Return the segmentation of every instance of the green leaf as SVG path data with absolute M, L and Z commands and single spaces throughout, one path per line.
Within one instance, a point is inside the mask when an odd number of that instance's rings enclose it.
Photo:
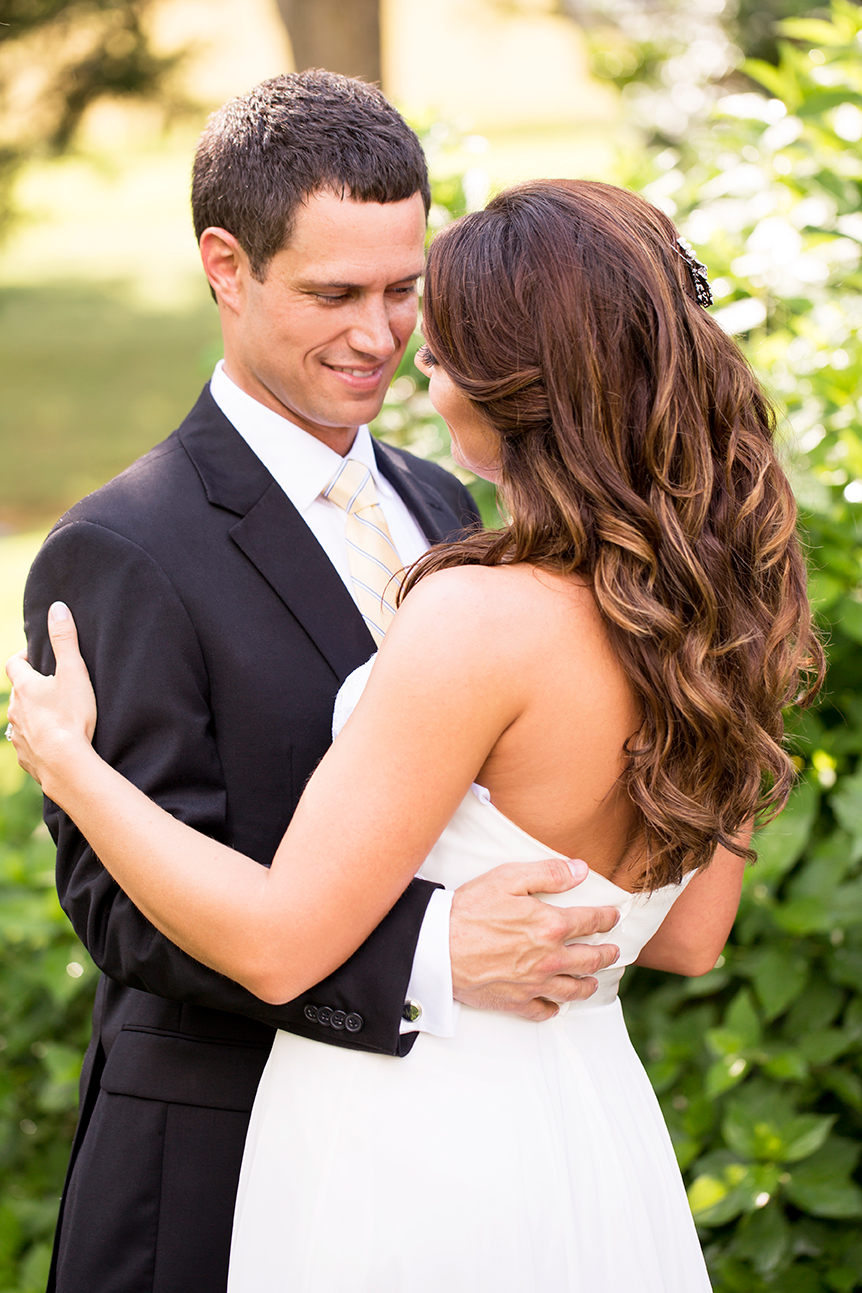
M 852 776 L 842 778 L 837 787 L 830 797 L 830 804 L 840 825 L 856 840 L 862 839 L 862 767 Z
M 749 1214 L 739 1226 L 734 1243 L 735 1254 L 747 1259 L 761 1275 L 767 1275 L 779 1268 L 790 1248 L 792 1236 L 791 1229 L 779 1204 L 772 1200 Z
M 723 1225 L 744 1211 L 747 1195 L 741 1187 L 746 1177 L 746 1168 L 740 1163 L 726 1169 L 720 1176 L 704 1175 L 696 1177 L 688 1191 L 688 1199 L 693 1215 L 700 1225 Z
M 810 1114 L 801 1116 L 781 1128 L 785 1147 L 782 1157 L 784 1162 L 794 1162 L 808 1157 L 824 1143 L 835 1121 L 835 1116 L 821 1116 Z
M 761 1066 L 764 1072 L 782 1080 L 804 1081 L 808 1073 L 808 1064 L 805 1057 L 798 1051 L 790 1049 L 779 1049 L 767 1053 L 768 1057 L 763 1061 Z
M 689 1203 L 694 1216 L 698 1218 L 718 1207 L 727 1197 L 735 1182 L 731 1180 L 708 1175 L 700 1175 L 694 1181 L 688 1191 Z M 740 1177 L 743 1172 L 740 1166 Z
M 757 956 L 753 973 L 753 981 L 767 1021 L 776 1018 L 800 995 L 808 980 L 810 968 L 806 959 L 797 953 L 773 947 L 766 949 Z
M 0 1202 L 0 1267 L 6 1266 L 11 1262 L 22 1239 L 22 1228 L 19 1218 L 13 1209 L 6 1203 Z
M 799 87 L 795 77 L 788 73 L 786 69 L 780 69 L 759 59 L 745 59 L 741 70 L 769 91 L 773 96 L 786 104 L 790 110 L 795 110 L 801 98 Z
M 805 896 L 786 901 L 774 910 L 773 917 L 779 928 L 789 934 L 803 937 L 812 933 L 827 932 L 832 928 L 831 914 L 822 896 Z
M 827 573 L 814 569 L 810 574 L 809 581 L 809 597 L 814 607 L 821 613 L 827 612 L 842 596 L 845 590 L 843 581 Z M 843 195 L 840 187 L 834 180 L 827 178 L 823 186 L 832 191 L 840 199 Z
M 833 1028 L 812 1032 L 799 1039 L 799 1052 L 811 1064 L 816 1066 L 833 1063 L 836 1058 L 854 1046 L 854 1042 L 843 1029 Z
M 856 1073 L 843 1068 L 833 1067 L 825 1071 L 822 1075 L 818 1075 L 820 1081 L 825 1088 L 834 1092 L 837 1096 L 848 1108 L 853 1109 L 858 1113 L 862 1113 L 862 1078 Z
M 772 1165 L 756 1164 L 746 1165 L 732 1161 L 707 1168 L 695 1178 L 688 1190 L 689 1203 L 698 1225 L 711 1226 L 723 1225 L 743 1213 L 755 1211 L 765 1196 L 770 1199 L 778 1189 L 779 1170 Z
M 862 877 L 837 888 L 832 896 L 830 917 L 835 928 L 842 929 L 849 929 L 862 926 Z
M 847 34 L 838 27 L 835 23 L 822 20 L 806 18 L 787 18 L 781 22 L 780 27 L 781 32 L 790 38 L 809 43 L 814 46 L 822 45 L 828 47 L 843 46 L 847 40 Z
M 862 644 L 862 603 L 853 598 L 845 598 L 836 610 L 835 617 L 836 622 L 840 624 L 841 628 L 854 642 Z
M 807 96 L 797 109 L 797 115 L 801 118 L 817 117 L 823 113 L 844 103 L 862 104 L 862 96 L 843 88 L 839 88 L 831 90 L 822 90 Z
M 739 1049 L 755 1045 L 761 1037 L 761 1027 L 759 1018 L 750 994 L 747 989 L 742 989 L 736 995 L 728 1008 L 724 1018 L 724 1027 L 739 1038 Z
M 826 1276 L 827 1287 L 834 1293 L 851 1293 L 858 1288 L 858 1277 L 859 1265 L 832 1268 Z
M 741 1158 L 780 1163 L 794 1162 L 807 1157 L 821 1147 L 835 1121 L 835 1115 L 799 1114 L 794 1112 L 790 1101 L 777 1090 L 763 1083 L 749 1084 L 729 1104 L 722 1123 L 722 1130 L 728 1146 Z
M 862 1189 L 849 1178 L 859 1158 L 859 1147 L 847 1141 L 834 1139 L 790 1172 L 790 1180 L 783 1186 L 787 1196 L 795 1205 L 816 1216 L 832 1218 L 851 1218 L 862 1217 Z
M 704 1077 L 704 1090 L 708 1098 L 713 1099 L 738 1085 L 748 1073 L 750 1069 L 750 1065 L 747 1059 L 736 1054 L 728 1054 L 718 1060 L 708 1068 Z
M 831 961 L 830 972 L 834 982 L 845 986 L 858 993 L 862 988 L 862 951 L 853 947 L 843 946 L 839 943 L 836 947 Z
M 816 818 L 820 799 L 819 789 L 810 777 L 803 777 L 799 781 L 782 813 L 773 821 L 756 834 L 752 842 L 758 854 L 758 863 L 746 873 L 745 882 L 747 888 L 780 877 L 791 868 L 801 855 L 807 843 Z

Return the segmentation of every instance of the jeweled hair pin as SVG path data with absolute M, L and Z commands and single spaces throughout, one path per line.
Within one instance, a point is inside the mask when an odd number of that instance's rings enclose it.
M 709 284 L 707 267 L 696 256 L 689 242 L 681 237 L 677 237 L 678 253 L 688 265 L 698 303 L 705 308 L 713 304 L 713 295 Z

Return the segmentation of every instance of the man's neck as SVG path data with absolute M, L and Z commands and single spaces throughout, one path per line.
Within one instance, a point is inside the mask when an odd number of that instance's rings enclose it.
M 294 412 L 263 386 L 258 384 L 254 389 L 249 389 L 249 383 L 243 381 L 241 371 L 231 366 L 227 355 L 222 362 L 222 375 L 242 394 L 324 444 L 341 457 L 347 456 L 354 443 L 359 427 L 325 427 L 310 422 Z

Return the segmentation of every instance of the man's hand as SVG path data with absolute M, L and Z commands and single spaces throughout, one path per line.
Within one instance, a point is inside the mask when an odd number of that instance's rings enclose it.
M 502 865 L 461 886 L 454 892 L 450 925 L 450 944 L 454 997 L 475 1008 L 513 1012 L 533 1021 L 547 1020 L 557 1014 L 559 1003 L 589 998 L 598 986 L 593 974 L 617 961 L 619 950 L 614 944 L 567 944 L 571 941 L 612 930 L 620 914 L 615 907 L 559 907 L 545 903 L 534 894 L 567 892 L 587 877 L 586 863 L 549 860 L 538 863 Z

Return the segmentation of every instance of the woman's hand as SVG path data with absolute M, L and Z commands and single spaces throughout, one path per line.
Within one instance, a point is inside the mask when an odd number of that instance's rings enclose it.
M 24 650 L 6 662 L 6 672 L 13 686 L 8 709 L 9 727 L 6 732 L 14 745 L 20 765 L 44 787 L 46 776 L 72 758 L 82 745 L 91 743 L 96 723 L 96 703 L 88 672 L 78 647 L 77 631 L 69 609 L 61 602 L 54 602 L 48 612 L 48 630 L 56 661 L 56 674 L 46 677 L 37 672 L 28 664 Z

